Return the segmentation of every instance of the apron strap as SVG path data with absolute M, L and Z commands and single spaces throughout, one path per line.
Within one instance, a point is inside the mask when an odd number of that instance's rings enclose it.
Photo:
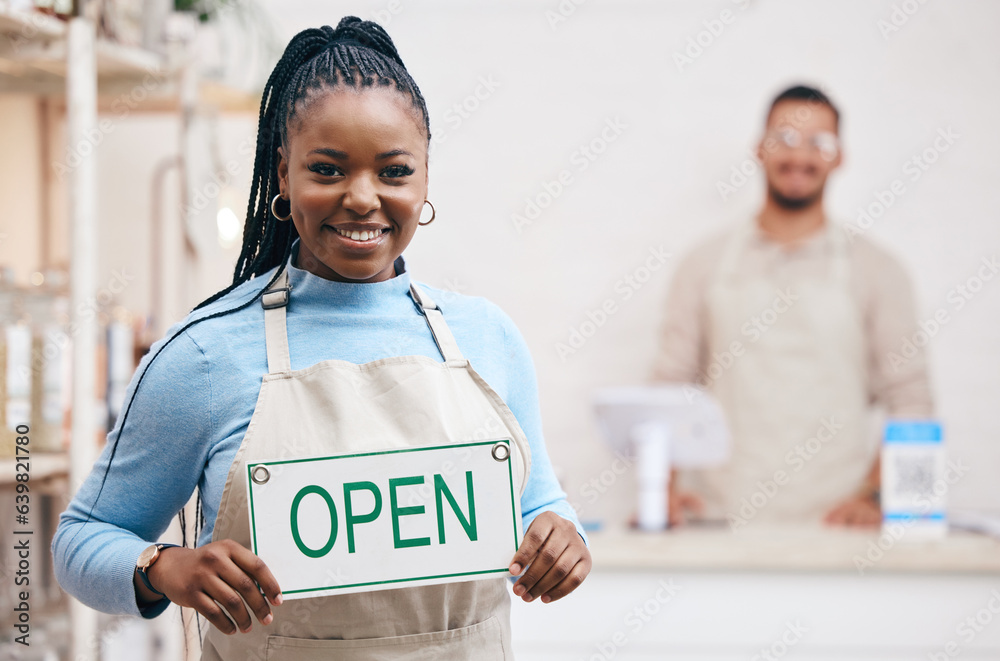
M 756 220 L 753 220 L 749 223 L 740 223 L 725 244 L 714 271 L 714 281 L 719 282 L 730 282 L 738 277 L 737 269 L 739 265 L 739 259 L 744 247 L 749 241 L 754 231 Z
M 261 298 L 261 304 L 264 309 L 265 323 L 265 338 L 267 354 L 268 372 L 273 373 L 290 371 L 291 367 L 286 324 L 286 307 L 289 301 L 290 285 L 287 269 L 282 266 L 282 271 L 275 283 L 265 291 Z
M 289 282 L 287 269 L 283 269 L 277 280 L 261 297 L 261 304 L 264 309 L 265 323 L 265 338 L 269 373 L 285 372 L 291 370 L 286 321 L 286 307 L 288 303 L 291 286 Z M 410 290 L 411 296 L 423 312 L 435 342 L 446 363 L 467 364 L 438 306 L 421 288 L 411 281 Z
M 829 238 L 831 246 L 831 276 L 836 282 L 845 283 L 849 282 L 851 269 L 849 249 L 847 236 L 842 225 L 831 220 L 827 220 Z
M 436 344 L 446 363 L 453 364 L 467 364 L 440 310 L 436 304 L 416 283 L 411 281 L 410 288 L 411 296 L 416 304 L 422 309 L 428 325 Z

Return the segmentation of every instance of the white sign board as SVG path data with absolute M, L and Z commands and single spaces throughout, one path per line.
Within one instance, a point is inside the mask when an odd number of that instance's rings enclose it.
M 286 599 L 473 580 L 506 573 L 522 536 L 519 496 L 514 484 L 510 440 L 504 439 L 453 445 L 401 449 L 323 457 L 248 463 L 246 473 L 252 549 L 271 569 Z

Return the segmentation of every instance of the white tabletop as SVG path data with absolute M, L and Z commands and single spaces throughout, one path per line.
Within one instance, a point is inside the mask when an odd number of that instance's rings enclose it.
M 1000 574 L 1000 540 L 980 534 L 952 530 L 945 538 L 917 540 L 908 530 L 899 540 L 878 530 L 855 530 L 814 525 L 759 527 L 731 531 L 728 527 L 679 527 L 663 533 L 646 533 L 630 530 L 611 529 L 588 534 L 596 570 L 633 570 L 804 571 L 969 573 Z

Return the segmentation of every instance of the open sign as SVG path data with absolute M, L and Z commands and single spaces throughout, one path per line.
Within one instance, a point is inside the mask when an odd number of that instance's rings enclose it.
M 504 439 L 452 445 L 401 449 L 323 457 L 247 463 L 246 471 L 252 550 L 269 566 L 287 599 L 470 580 L 505 573 L 521 539 L 519 495 L 515 486 L 510 440 Z

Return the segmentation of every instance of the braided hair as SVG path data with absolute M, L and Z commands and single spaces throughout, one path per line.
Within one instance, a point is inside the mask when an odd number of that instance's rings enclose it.
M 297 232 L 293 224 L 277 220 L 270 211 L 270 200 L 278 191 L 278 146 L 287 145 L 290 124 L 302 110 L 320 95 L 342 86 L 361 88 L 394 86 L 399 92 L 409 96 L 422 119 L 428 142 L 430 138 L 429 116 L 424 98 L 403 63 L 392 40 L 379 24 L 348 15 L 340 21 L 336 29 L 326 26 L 304 30 L 293 37 L 267 80 L 261 99 L 253 175 L 244 229 L 242 249 L 236 264 L 232 284 L 197 305 L 192 313 L 222 298 L 242 284 L 288 261 Z M 88 515 L 89 522 L 105 484 L 135 395 L 150 365 L 173 340 L 195 324 L 242 310 L 253 304 L 280 275 L 277 270 L 270 281 L 248 301 L 237 306 L 193 319 L 162 344 L 143 369 L 123 414 L 102 481 Z M 193 544 L 204 521 L 198 496 Z M 184 546 L 188 543 L 183 511 L 179 512 Z
M 297 233 L 292 223 L 277 222 L 271 213 L 269 203 L 278 190 L 277 147 L 287 144 L 289 125 L 318 95 L 341 86 L 356 88 L 395 86 L 398 91 L 409 96 L 422 118 L 428 144 L 430 140 L 429 116 L 424 98 L 406 69 L 391 39 L 382 27 L 376 23 L 349 16 L 342 19 L 335 30 L 327 26 L 302 31 L 292 39 L 265 85 L 260 108 L 255 160 L 241 253 L 235 267 L 233 284 L 201 303 L 196 310 L 220 298 L 242 283 L 286 262 Z

